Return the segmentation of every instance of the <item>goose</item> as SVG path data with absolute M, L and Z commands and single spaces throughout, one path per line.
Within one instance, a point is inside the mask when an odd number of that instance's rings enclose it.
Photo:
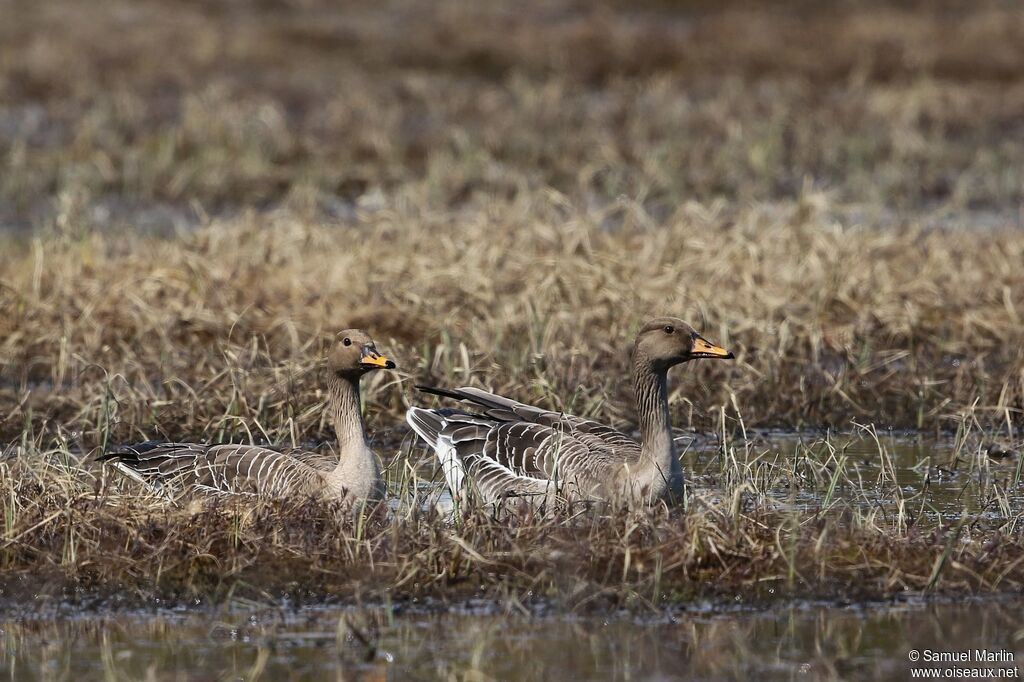
M 622 432 L 596 421 L 535 407 L 473 387 L 447 388 L 416 386 L 425 393 L 455 399 L 471 405 L 471 410 L 447 408 L 433 409 L 411 407 L 406 414 L 408 425 L 434 450 L 454 501 L 465 500 L 467 480 L 476 489 L 478 501 L 491 506 L 512 498 L 540 508 L 559 500 L 609 501 L 619 499 L 651 501 L 663 495 L 670 485 L 681 483 L 681 470 L 674 448 L 668 404 L 667 373 L 675 365 L 702 358 L 733 359 L 734 354 L 704 338 L 683 320 L 664 316 L 645 323 L 638 332 L 631 354 L 632 372 L 641 440 L 637 441 Z
M 99 459 L 109 462 L 124 474 L 143 483 L 165 483 L 209 492 L 253 494 L 266 497 L 313 496 L 346 501 L 375 500 L 383 495 L 383 484 L 377 459 L 368 443 L 360 405 L 359 383 L 362 376 L 377 369 L 395 369 L 395 363 L 378 352 L 371 337 L 364 331 L 351 329 L 339 333 L 328 355 L 327 410 L 336 435 L 339 455 L 333 467 L 324 464 L 324 458 L 314 453 L 254 445 L 181 443 L 150 441 L 120 448 L 104 454 Z

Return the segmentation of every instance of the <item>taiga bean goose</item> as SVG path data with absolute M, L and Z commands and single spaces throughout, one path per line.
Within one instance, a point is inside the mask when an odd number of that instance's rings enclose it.
M 328 356 L 328 396 L 327 409 L 336 434 L 339 457 L 333 468 L 324 467 L 314 454 L 253 445 L 149 442 L 121 448 L 105 454 L 100 459 L 111 461 L 122 471 L 133 478 L 226 493 L 252 493 L 263 496 L 277 497 L 309 495 L 355 501 L 380 497 L 384 491 L 376 456 L 368 444 L 360 407 L 359 381 L 364 374 L 377 369 L 394 369 L 395 363 L 380 354 L 369 335 L 359 330 L 347 330 L 339 334 Z
M 422 391 L 471 403 L 474 410 L 410 408 L 407 412 L 407 422 L 436 451 L 453 498 L 461 498 L 466 477 L 472 482 L 484 504 L 493 504 L 507 498 L 526 498 L 534 507 L 560 499 L 611 500 L 621 498 L 651 500 L 663 495 L 673 478 L 681 481 L 681 470 L 675 454 L 668 407 L 667 372 L 675 365 L 701 358 L 733 359 L 733 354 L 703 338 L 682 320 L 667 317 L 650 320 L 639 330 L 631 355 L 641 442 L 599 422 L 530 406 L 473 387 L 451 389 L 419 387 Z

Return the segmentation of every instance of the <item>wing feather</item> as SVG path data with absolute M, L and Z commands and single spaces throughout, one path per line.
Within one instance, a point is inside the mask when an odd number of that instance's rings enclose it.
M 406 416 L 410 424 L 437 452 L 442 459 L 454 452 L 466 475 L 474 482 L 486 501 L 492 502 L 508 495 L 539 495 L 547 499 L 553 491 L 566 496 L 588 496 L 601 494 L 601 490 L 622 466 L 640 455 L 640 446 L 635 440 L 612 428 L 594 421 L 528 405 L 472 387 L 450 389 L 418 387 L 425 392 L 470 403 L 477 411 L 467 412 L 463 410 L 411 408 Z M 453 479 L 446 468 L 446 476 L 450 485 Z
M 220 444 L 172 443 L 149 441 L 119 448 L 102 455 L 99 460 L 115 462 L 134 471 L 144 479 L 182 487 L 188 486 L 230 493 L 252 493 L 275 496 L 290 493 L 315 493 L 322 482 L 322 469 L 306 461 L 295 452 L 259 446 L 236 444 Z M 316 453 L 309 453 L 312 461 Z

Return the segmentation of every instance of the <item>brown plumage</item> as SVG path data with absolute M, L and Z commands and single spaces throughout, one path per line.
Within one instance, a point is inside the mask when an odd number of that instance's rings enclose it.
M 103 455 L 101 459 L 110 462 L 125 474 L 140 480 L 221 493 L 247 493 L 270 497 L 311 496 L 358 500 L 378 498 L 384 492 L 376 456 L 368 445 L 360 408 L 359 381 L 364 374 L 377 369 L 392 369 L 396 364 L 378 353 L 370 336 L 361 330 L 346 330 L 338 335 L 327 359 L 329 373 L 327 409 L 338 440 L 339 457 L 333 466 L 326 464 L 324 456 L 292 449 L 249 445 L 148 442 L 119 448 Z
M 466 479 L 470 480 L 484 502 L 492 504 L 506 498 L 524 498 L 536 507 L 560 499 L 612 500 L 622 497 L 650 500 L 661 496 L 675 479 L 681 479 L 670 427 L 667 392 L 667 372 L 672 366 L 701 358 L 732 359 L 734 354 L 705 340 L 683 321 L 675 318 L 657 318 L 643 325 L 632 348 L 633 377 L 641 437 L 640 442 L 600 422 L 530 406 L 473 387 L 450 389 L 419 387 L 426 392 L 471 403 L 471 410 L 410 408 L 406 420 L 419 435 L 435 449 L 454 497 L 461 497 Z

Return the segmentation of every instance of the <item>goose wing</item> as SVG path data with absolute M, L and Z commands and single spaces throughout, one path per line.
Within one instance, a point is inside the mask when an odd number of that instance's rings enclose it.
M 407 414 L 408 423 L 437 451 L 449 485 L 453 492 L 461 490 L 463 476 L 469 476 L 486 499 L 493 500 L 506 495 L 546 495 L 556 490 L 571 496 L 589 496 L 614 483 L 614 478 L 625 457 L 639 451 L 639 446 L 625 435 L 599 423 L 527 405 L 474 388 L 444 389 L 425 388 L 426 392 L 470 402 L 481 411 L 476 412 L 448 409 L 429 410 L 412 407 Z
M 411 407 L 406 416 L 412 428 L 433 446 L 440 460 L 446 481 L 453 494 L 458 496 L 467 477 L 471 480 L 487 502 L 509 497 L 538 498 L 542 501 L 559 492 L 571 496 L 590 489 L 592 457 L 586 447 L 571 436 L 545 425 L 526 422 L 501 422 L 482 416 L 456 410 L 430 410 Z
M 318 482 L 322 485 L 321 474 L 316 468 L 287 452 L 267 447 L 235 444 L 164 443 L 151 441 L 121 448 L 105 454 L 100 459 L 114 461 L 132 470 L 144 478 L 180 485 L 192 485 L 224 492 L 276 495 L 292 492 L 303 493 L 316 491 Z
M 118 447 L 99 456 L 98 460 L 123 465 L 146 478 L 161 480 L 169 480 L 192 474 L 200 462 L 205 459 L 207 452 L 211 446 L 207 444 L 148 441 L 141 443 Z
M 561 432 L 570 434 L 594 454 L 613 460 L 629 461 L 640 457 L 640 445 L 632 438 L 618 430 L 597 421 L 529 405 L 473 387 L 466 387 L 451 389 L 417 386 L 420 391 L 471 403 L 482 410 L 482 414 L 498 422 L 526 422 L 548 426 Z

